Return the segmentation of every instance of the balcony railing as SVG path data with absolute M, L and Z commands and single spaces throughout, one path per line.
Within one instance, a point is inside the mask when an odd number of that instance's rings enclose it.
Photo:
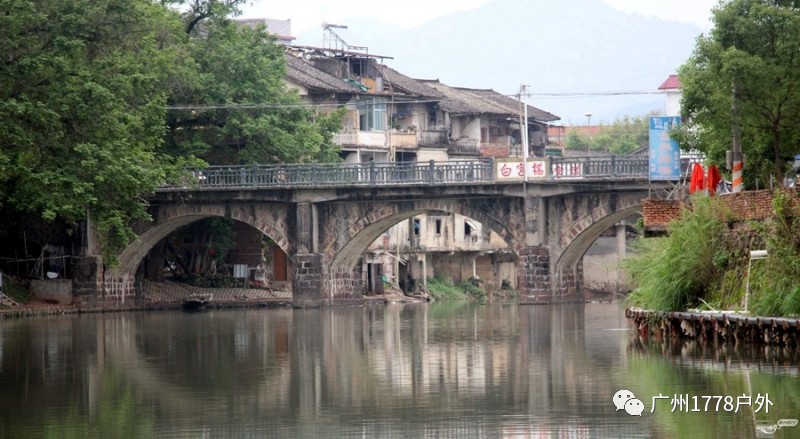
M 343 130 L 333 135 L 333 143 L 345 146 L 356 145 L 374 147 L 387 147 L 387 133 L 383 131 L 370 131 L 348 130 Z
M 480 143 L 475 139 L 465 138 L 454 140 L 448 147 L 448 152 L 452 154 L 468 155 L 472 155 L 479 156 L 481 152 L 480 147 Z
M 414 149 L 418 146 L 416 133 L 397 133 L 395 132 L 390 134 L 391 138 L 391 146 L 395 148 L 402 149 Z
M 449 144 L 448 132 L 445 130 L 422 130 L 419 134 L 419 146 L 444 146 Z

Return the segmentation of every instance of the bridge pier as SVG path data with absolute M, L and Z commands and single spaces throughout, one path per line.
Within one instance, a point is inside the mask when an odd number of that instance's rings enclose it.
M 80 305 L 94 306 L 97 302 L 98 297 L 102 296 L 103 280 L 103 260 L 101 256 L 83 255 L 85 256 L 72 256 L 70 261 L 72 273 L 72 290 L 75 302 Z
M 299 307 L 343 306 L 363 304 L 363 296 L 364 284 L 360 270 L 332 270 L 324 254 L 298 254 L 294 256 L 294 263 L 295 269 L 293 279 L 293 307 Z
M 531 246 L 519 251 L 518 269 L 519 304 L 542 304 L 576 302 L 582 301 L 583 274 L 582 263 L 578 264 L 574 270 L 568 273 L 562 272 L 556 272 L 552 259 L 550 249 L 544 246 Z

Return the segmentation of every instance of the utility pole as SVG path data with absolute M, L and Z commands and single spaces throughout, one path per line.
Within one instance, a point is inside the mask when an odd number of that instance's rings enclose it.
M 743 165 L 742 142 L 741 113 L 739 105 L 739 93 L 738 84 L 734 73 L 733 85 L 732 120 L 732 149 L 731 153 L 732 171 L 732 193 L 742 192 L 744 190 L 743 181 Z
M 520 124 L 522 148 L 523 164 L 524 171 L 523 174 L 523 181 L 526 183 L 528 179 L 528 163 L 527 165 L 529 144 L 528 139 L 528 123 L 527 104 L 523 103 L 522 98 L 523 94 L 527 94 L 527 85 L 520 85 L 519 100 L 522 110 L 520 113 Z

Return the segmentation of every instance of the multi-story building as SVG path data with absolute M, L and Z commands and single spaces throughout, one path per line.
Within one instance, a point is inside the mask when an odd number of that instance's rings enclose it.
M 333 140 L 341 146 L 342 159 L 347 163 L 384 162 L 418 162 L 516 157 L 524 156 L 521 133 L 524 125 L 528 130 L 528 155 L 543 157 L 547 139 L 547 125 L 558 117 L 532 106 L 527 107 L 528 122 L 523 120 L 524 109 L 521 99 L 503 95 L 493 90 L 452 87 L 437 80 L 416 80 L 382 64 L 388 57 L 347 50 L 286 46 L 287 85 L 297 91 L 303 99 L 323 110 L 343 107 L 347 109 L 342 128 Z M 503 280 L 515 287 L 516 281 L 515 264 L 505 242 L 478 222 L 454 213 L 434 212 L 413 217 L 392 227 L 370 246 L 364 265 L 371 279 L 413 280 L 417 284 L 438 273 L 459 281 L 477 277 L 498 288 Z M 370 282 L 372 292 L 381 292 L 382 282 Z

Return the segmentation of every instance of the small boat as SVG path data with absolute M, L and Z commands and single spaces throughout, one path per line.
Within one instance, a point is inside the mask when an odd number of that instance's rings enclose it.
M 209 293 L 201 294 L 195 293 L 197 294 L 192 294 L 183 300 L 182 305 L 183 309 L 188 311 L 199 310 L 204 309 L 213 298 L 213 294 Z

